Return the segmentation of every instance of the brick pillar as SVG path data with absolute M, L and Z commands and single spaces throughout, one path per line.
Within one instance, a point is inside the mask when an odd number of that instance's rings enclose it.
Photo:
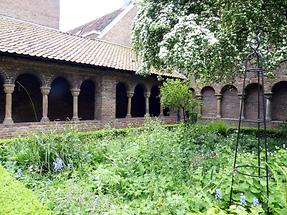
M 270 121 L 272 120 L 271 113 L 271 107 L 272 97 L 272 93 L 270 92 L 271 93 L 267 93 L 265 94 L 266 102 L 266 121 Z
M 222 96 L 223 95 L 219 94 L 217 96 L 216 94 L 217 104 L 217 114 L 216 118 L 219 118 L 220 120 L 221 116 L 221 106 Z
M 5 118 L 3 123 L 6 124 L 13 124 L 12 113 L 12 94 L 14 91 L 14 89 L 15 85 L 13 84 L 5 84 L 3 85 L 6 96 L 5 114 Z
M 203 112 L 202 108 L 203 108 L 202 104 L 203 106 L 202 101 L 203 97 L 201 95 L 197 95 L 196 97 L 198 101 L 199 99 L 198 112 L 198 117 L 200 118 L 202 115 L 202 110 Z
M 132 99 L 132 98 L 134 94 L 134 92 L 130 91 L 128 91 L 127 94 L 128 98 L 127 113 L 127 118 L 131 118 L 131 109 L 132 101 L 131 103 Z
M 41 86 L 42 100 L 42 117 L 41 122 L 47 122 L 49 121 L 48 114 L 48 96 L 50 92 L 51 88 L 49 87 L 43 86 L 42 88 Z
M 71 89 L 71 93 L 73 97 L 73 116 L 72 120 L 76 121 L 79 120 L 78 115 L 78 97 L 80 93 L 80 89 Z
M 241 119 L 245 119 L 245 98 L 244 94 L 238 94 L 240 100 L 240 104 L 239 109 L 240 107 L 239 112 L 241 109 L 241 105 L 242 107 L 242 112 Z
M 145 109 L 146 109 L 145 113 L 145 117 L 150 116 L 149 111 L 149 104 L 150 92 L 146 92 L 145 95 Z

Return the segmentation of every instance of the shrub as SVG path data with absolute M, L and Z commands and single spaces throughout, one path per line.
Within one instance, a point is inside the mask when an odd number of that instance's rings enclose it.
M 10 215 L 16 215 L 33 214 L 37 215 L 52 214 L 52 213 L 45 209 L 35 197 L 30 190 L 29 190 L 23 185 L 18 181 L 16 181 L 1 165 L 0 167 L 0 214 Z

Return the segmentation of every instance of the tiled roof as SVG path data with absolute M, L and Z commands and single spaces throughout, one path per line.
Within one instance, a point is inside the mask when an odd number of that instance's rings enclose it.
M 119 9 L 112 12 L 101 17 L 83 25 L 69 31 L 69 33 L 75 34 L 78 35 L 84 35 L 91 32 L 96 31 L 100 32 L 112 22 L 124 9 Z
M 64 33 L 54 29 L 10 18 L 0 15 L 0 53 L 10 53 L 29 56 L 75 63 L 111 68 L 136 72 L 140 65 L 140 63 L 130 48 L 98 40 L 94 40 L 72 35 L 68 33 Z M 165 74 L 165 76 L 178 77 L 178 74 Z

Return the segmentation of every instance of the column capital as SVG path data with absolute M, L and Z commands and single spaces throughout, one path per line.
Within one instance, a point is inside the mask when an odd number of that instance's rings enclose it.
M 133 91 L 127 91 L 127 95 L 129 98 L 133 97 L 134 93 Z
M 204 97 L 201 95 L 196 95 L 195 97 L 200 100 Z
M 5 84 L 3 85 L 5 93 L 8 94 L 12 94 L 14 92 L 15 84 Z
M 218 100 L 222 99 L 222 94 L 216 94 L 215 96 L 217 99 Z
M 146 98 L 149 98 L 151 94 L 150 92 L 145 92 L 144 95 Z
M 239 93 L 238 92 L 238 96 L 243 99 L 245 99 L 245 94 Z
M 271 99 L 273 94 L 271 93 L 273 92 L 265 92 L 265 94 L 264 94 L 266 99 Z
M 46 86 L 42 86 L 41 88 L 40 86 L 41 92 L 43 95 L 49 95 L 51 88 L 51 87 Z
M 79 96 L 80 92 L 80 89 L 77 89 L 75 88 L 70 90 L 73 97 L 74 96 Z

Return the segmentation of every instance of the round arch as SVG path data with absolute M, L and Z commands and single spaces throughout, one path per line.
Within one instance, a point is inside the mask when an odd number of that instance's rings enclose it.
M 277 83 L 272 87 L 272 95 L 271 112 L 271 116 L 272 120 L 279 121 L 287 121 L 287 81 L 281 81 Z
M 4 84 L 4 80 L 2 76 L 0 74 L 0 122 L 1 124 L 4 120 L 5 114 L 5 94 L 3 84 Z
M 116 86 L 116 118 L 125 118 L 127 115 L 128 100 L 127 93 L 127 85 L 125 83 L 121 82 L 119 82 Z
M 72 119 L 73 113 L 73 100 L 70 89 L 70 85 L 68 81 L 64 78 L 62 77 L 58 77 L 53 80 L 53 81 L 51 85 L 51 90 L 49 96 L 49 107 L 48 116 L 51 121 L 58 120 L 63 121 Z
M 135 88 L 134 90 L 134 94 L 132 98 L 132 102 L 131 113 L 132 117 L 144 117 L 145 113 L 145 95 L 144 97 L 145 88 L 142 84 L 138 84 Z
M 262 96 L 263 91 L 262 86 L 257 84 L 258 83 L 252 83 L 248 85 L 247 85 L 245 89 L 245 98 L 244 103 L 245 101 L 244 110 L 244 115 L 246 119 L 255 120 L 257 120 L 258 116 L 258 87 L 260 90 L 260 99 L 259 101 L 261 105 L 260 106 L 260 118 L 264 117 L 263 116 L 263 106 L 262 104 L 263 100 L 261 94 Z
M 226 85 L 222 88 L 221 93 L 222 97 L 221 108 L 221 114 L 222 118 L 237 118 L 239 117 L 240 105 L 240 100 L 238 94 L 237 88 L 235 86 L 231 85 Z
M 15 87 L 12 98 L 12 118 L 15 123 L 20 122 L 37 122 L 41 120 L 42 110 L 42 96 L 40 88 L 41 87 L 41 83 L 40 79 L 36 76 L 31 74 L 26 74 L 26 73 L 18 76 L 15 81 Z
M 95 85 L 93 81 L 89 79 L 87 80 L 86 80 L 81 84 L 79 98 L 79 107 L 78 105 L 79 111 L 78 109 L 79 118 L 82 120 L 94 120 L 95 116 Z
M 159 87 L 156 85 L 151 88 L 151 94 L 149 100 L 149 106 L 150 116 L 151 116 L 155 117 L 160 115 L 160 96 L 159 98 L 160 92 Z
M 217 113 L 216 102 L 217 104 L 216 95 L 215 97 L 215 92 L 214 88 L 210 87 L 211 86 L 206 86 L 201 90 L 202 100 L 202 116 L 205 117 L 216 117 Z

